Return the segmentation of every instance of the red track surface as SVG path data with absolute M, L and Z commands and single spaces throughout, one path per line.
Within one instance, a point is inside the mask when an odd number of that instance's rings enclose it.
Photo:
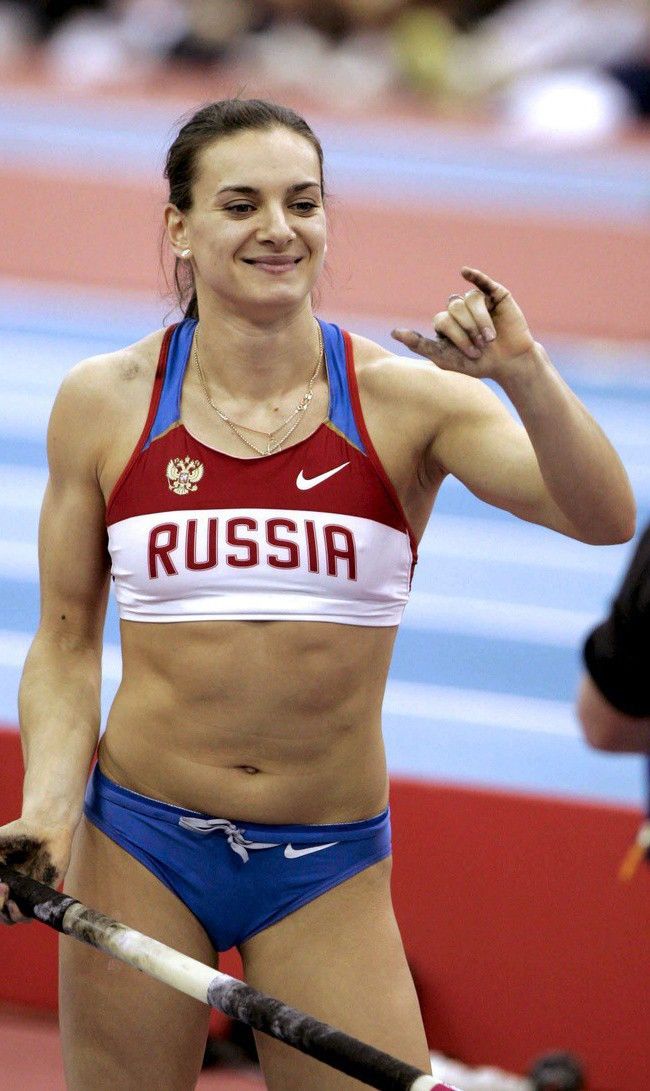
M 490 213 L 409 203 L 407 207 L 341 196 L 332 220 L 329 266 L 321 284 L 322 302 L 328 313 L 373 315 L 384 319 L 388 328 L 409 318 L 423 323 L 444 306 L 449 293 L 458 290 L 460 266 L 470 264 L 484 269 L 509 286 L 524 308 L 532 328 L 541 332 L 638 340 L 650 337 L 647 284 L 650 273 L 650 220 L 635 227 L 600 219 L 577 223 L 562 217 L 509 214 L 502 208 Z M 154 183 L 98 179 L 0 166 L 0 197 L 3 209 L 3 245 L 0 255 L 0 275 L 144 292 L 155 298 L 163 285 L 159 267 L 161 212 L 165 197 Z
M 391 200 L 380 199 L 369 176 L 366 191 L 334 192 L 329 266 L 320 290 L 327 314 L 368 315 L 384 319 L 388 328 L 409 319 L 424 322 L 445 303 L 448 294 L 458 289 L 458 269 L 466 264 L 481 266 L 512 288 L 538 335 L 550 333 L 641 340 L 650 337 L 647 285 L 650 274 L 650 210 L 635 224 L 604 212 L 577 219 L 548 207 L 510 212 L 506 204 L 490 207 L 480 200 L 447 206 L 396 192 Z M 138 175 L 125 157 L 110 179 L 77 156 L 67 167 L 9 166 L 10 156 L 0 166 L 0 196 L 3 212 L 3 245 L 0 249 L 0 275 L 143 291 L 155 297 L 160 292 L 159 244 L 165 195 L 162 180 Z M 71 107 L 137 110 L 149 105 L 168 112 L 170 133 L 178 116 L 197 104 L 244 90 L 250 96 L 277 97 L 304 112 L 318 132 L 323 105 L 297 101 L 295 93 L 252 84 L 249 72 L 189 76 L 173 70 L 143 86 L 97 93 L 94 101 L 75 87 L 48 87 L 38 55 L 18 73 L 0 76 L 0 92 L 47 103 L 50 96 Z M 386 122 L 387 131 L 404 132 L 409 123 L 425 124 L 431 116 L 427 104 L 395 98 L 368 116 L 361 110 L 328 120 L 350 125 L 350 140 L 358 139 L 359 125 Z M 507 165 L 512 138 L 464 118 L 461 127 L 465 139 L 475 140 L 477 163 L 483 147 L 499 148 Z M 648 134 L 641 131 L 607 149 L 613 162 L 617 154 L 647 148 Z M 451 122 L 436 120 L 443 132 L 453 131 Z

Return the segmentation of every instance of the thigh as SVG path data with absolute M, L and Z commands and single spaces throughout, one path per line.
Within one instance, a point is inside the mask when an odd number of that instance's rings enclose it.
M 200 1070 L 208 1028 L 209 1009 L 203 1004 L 70 937 L 60 937 L 60 1026 L 68 1091 L 139 1091 L 144 1088 L 163 1088 L 167 1091 L 189 1091 L 194 1088 Z M 207 964 L 216 964 L 212 946 L 198 920 L 153 874 L 83 818 L 75 836 L 72 860 L 65 886 L 67 894 Z
M 406 1061 L 428 1072 L 430 1068 L 429 1053 L 414 985 L 405 956 L 390 898 L 390 861 L 389 857 L 361 872 L 247 941 L 241 949 L 246 980 L 253 986 Z M 351 1091 L 364 1085 L 260 1033 L 256 1041 L 269 1091 L 303 1091 L 308 1087 L 318 1087 L 320 1091 Z

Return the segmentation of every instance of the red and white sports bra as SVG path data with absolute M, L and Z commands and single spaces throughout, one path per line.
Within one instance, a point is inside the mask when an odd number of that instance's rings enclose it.
M 187 319 L 166 331 L 161 349 L 148 418 L 139 441 L 108 502 L 106 516 L 113 577 L 120 618 L 142 622 L 177 622 L 211 620 L 303 620 L 374 626 L 397 626 L 407 601 L 416 557 L 416 543 L 395 491 L 375 453 L 362 418 L 349 335 L 332 324 L 321 322 L 330 393 L 328 417 L 309 438 L 262 458 L 240 458 L 215 450 L 192 437 L 180 419 L 181 392 L 196 321 Z

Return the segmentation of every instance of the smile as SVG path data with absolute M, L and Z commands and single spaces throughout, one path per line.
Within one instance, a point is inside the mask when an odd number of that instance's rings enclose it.
M 281 275 L 294 270 L 302 258 L 285 258 L 278 260 L 270 257 L 262 259 L 243 259 L 245 263 L 272 275 Z

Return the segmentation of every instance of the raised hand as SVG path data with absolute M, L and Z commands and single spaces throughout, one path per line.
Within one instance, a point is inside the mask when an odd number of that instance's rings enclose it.
M 506 288 L 478 269 L 463 267 L 460 274 L 474 286 L 463 295 L 453 293 L 449 298 L 447 309 L 436 314 L 433 320 L 435 335 L 429 338 L 414 330 L 393 329 L 392 336 L 413 351 L 429 359 L 443 369 L 460 372 L 480 378 L 502 379 L 515 364 L 517 359 L 533 349 L 535 343 L 522 311 Z

